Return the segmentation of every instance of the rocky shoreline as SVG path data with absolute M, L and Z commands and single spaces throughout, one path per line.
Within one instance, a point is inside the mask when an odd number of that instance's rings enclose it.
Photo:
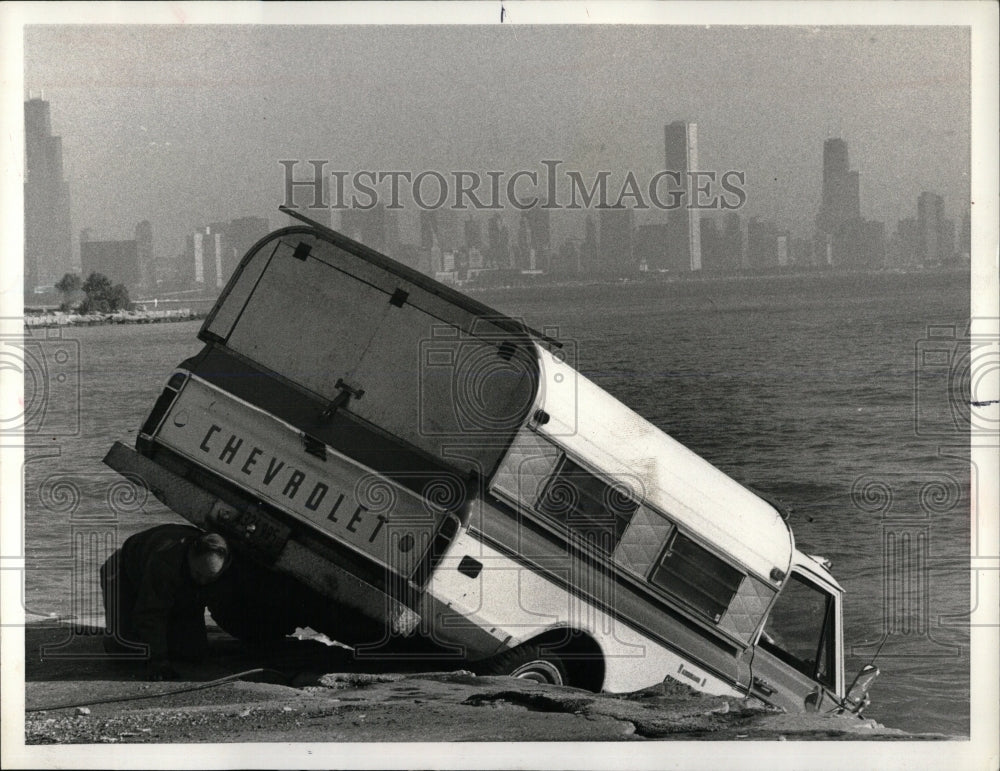
M 141 311 L 120 311 L 112 313 L 100 313 L 84 314 L 56 312 L 26 315 L 23 320 L 26 328 L 58 328 L 70 326 L 90 326 L 112 324 L 150 324 L 176 322 L 195 320 L 204 318 L 207 313 L 184 308 L 184 309 Z
M 828 714 L 792 715 L 735 698 L 707 696 L 673 680 L 629 695 L 601 694 L 504 677 L 478 677 L 465 670 L 443 671 L 439 663 L 427 662 L 421 671 L 399 661 L 358 662 L 344 649 L 291 638 L 265 649 L 249 649 L 214 628 L 211 633 L 211 658 L 200 665 L 179 666 L 182 681 L 146 683 L 139 663 L 102 659 L 96 628 L 72 633 L 65 623 L 28 624 L 25 635 L 25 744 L 76 744 L 291 742 L 502 742 L 700 740 L 757 741 L 873 740 L 896 741 L 952 739 L 945 735 L 908 733 L 877 724 L 874 720 Z

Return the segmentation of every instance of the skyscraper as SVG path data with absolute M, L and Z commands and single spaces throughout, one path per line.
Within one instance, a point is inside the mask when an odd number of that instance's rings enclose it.
M 677 176 L 670 180 L 667 189 L 673 192 L 672 198 L 664 200 L 669 204 L 678 197 L 678 207 L 668 211 L 668 219 L 670 262 L 674 265 L 683 265 L 692 271 L 702 270 L 699 209 L 693 207 L 694 199 L 694 184 L 689 172 L 697 170 L 697 124 L 683 121 L 675 121 L 665 126 L 665 171 L 672 172 Z
M 440 235 L 435 210 L 421 210 L 419 213 L 420 243 L 421 249 L 430 250 L 436 247 L 440 248 Z
M 186 260 L 189 266 L 193 266 L 193 274 L 194 284 L 200 288 L 217 289 L 223 287 L 226 277 L 223 272 L 223 262 L 229 247 L 223 229 L 218 224 L 200 227 L 192 234 L 187 237 Z
M 63 173 L 61 137 L 52 136 L 49 103 L 41 99 L 31 99 L 25 102 L 25 181 L 24 185 L 25 219 L 25 288 L 30 290 L 38 286 L 51 286 L 71 269 L 72 257 L 69 193 Z
M 514 254 L 515 267 L 522 270 L 532 270 L 530 243 L 530 233 L 527 220 L 523 215 L 518 220 L 518 228 L 515 241 Z
M 962 259 L 969 260 L 971 253 L 971 210 L 967 208 L 962 216 L 958 247 L 958 254 Z
M 529 239 L 528 243 L 531 269 L 544 270 L 548 268 L 551 246 L 551 234 L 550 211 L 539 206 L 535 206 L 521 213 L 522 217 L 527 224 Z
M 94 273 L 102 274 L 110 280 L 112 284 L 124 284 L 130 292 L 135 292 L 141 284 L 140 265 L 138 244 L 136 240 L 98 241 L 91 240 L 81 243 L 81 258 L 82 274 L 85 279 Z
M 585 236 L 579 251 L 579 258 L 581 270 L 588 272 L 598 272 L 601 268 L 599 254 L 599 244 L 597 234 L 597 228 L 593 216 L 587 214 L 585 221 Z
M 815 254 L 819 256 L 820 262 L 838 268 L 860 269 L 881 268 L 885 265 L 886 245 L 883 223 L 865 220 L 861 217 L 859 172 L 850 169 L 847 144 L 843 139 L 833 138 L 825 141 L 823 155 L 823 182 L 821 206 L 816 218 Z
M 633 210 L 625 207 L 600 207 L 599 234 L 599 258 L 601 263 L 598 269 L 604 272 L 610 272 L 620 275 L 636 272 L 638 265 L 634 262 L 633 239 Z
M 233 273 L 241 260 L 254 244 L 269 233 L 269 223 L 267 218 L 249 216 L 234 219 L 226 227 L 226 234 L 230 247 L 224 258 L 223 273 L 227 278 Z
M 915 264 L 921 261 L 920 255 L 921 251 L 919 229 L 917 220 L 911 217 L 898 220 L 896 232 L 892 245 L 892 261 L 895 266 L 907 266 Z
M 939 264 L 951 260 L 954 256 L 954 223 L 945 217 L 943 196 L 925 190 L 918 196 L 917 215 L 917 222 L 919 237 L 918 256 L 923 264 Z
M 657 223 L 639 225 L 635 230 L 634 249 L 634 258 L 640 270 L 655 271 L 661 271 L 665 269 L 667 264 L 666 259 L 668 239 L 667 224 Z
M 269 227 L 267 218 L 249 216 L 234 219 L 228 222 L 214 222 L 199 228 L 188 237 L 185 258 L 189 270 L 193 266 L 194 285 L 200 285 L 207 289 L 218 289 L 224 286 L 250 248 L 268 233 Z
M 716 219 L 711 217 L 703 217 L 700 221 L 702 255 L 703 269 L 707 271 L 718 271 L 722 269 L 723 261 L 723 246 L 722 235 Z
M 846 221 L 860 219 L 859 172 L 850 170 L 847 144 L 843 139 L 834 138 L 825 140 L 823 154 L 823 183 L 821 207 L 816 220 L 817 229 L 823 233 L 834 235 Z
M 723 216 L 724 225 L 722 236 L 722 248 L 723 268 L 729 270 L 737 270 L 742 267 L 744 261 L 742 220 L 739 214 L 735 212 L 729 212 Z
M 151 222 L 145 220 L 135 225 L 134 236 L 137 246 L 139 273 L 139 284 L 144 287 L 151 288 L 156 286 L 156 274 L 153 253 L 153 235 Z M 83 241 L 81 237 L 81 261 L 83 249 Z
M 387 223 L 388 213 L 384 205 L 378 204 L 370 209 L 346 209 L 341 212 L 341 230 L 347 236 L 369 247 L 381 252 L 386 252 L 388 247 L 387 230 Z
M 464 244 L 466 248 L 473 249 L 481 249 L 483 245 L 482 238 L 481 223 L 470 214 L 464 221 Z
M 779 255 L 779 238 L 783 235 L 775 223 L 752 216 L 747 223 L 747 262 L 749 267 L 754 270 L 770 270 L 780 266 Z

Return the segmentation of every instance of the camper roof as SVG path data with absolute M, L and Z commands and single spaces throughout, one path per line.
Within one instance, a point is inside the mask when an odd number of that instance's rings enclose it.
M 773 585 L 772 569 L 780 569 L 783 578 L 790 568 L 794 547 L 791 531 L 777 509 L 663 432 L 566 364 L 559 353 L 554 355 L 540 346 L 541 380 L 537 406 L 549 416 L 537 429 L 585 463 L 641 488 L 636 492 L 645 502 Z

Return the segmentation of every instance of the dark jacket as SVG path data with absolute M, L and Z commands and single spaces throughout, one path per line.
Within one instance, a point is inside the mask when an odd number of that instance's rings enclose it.
M 188 565 L 188 551 L 192 543 L 203 531 L 193 526 L 168 524 L 148 529 L 126 539 L 119 551 L 119 575 L 135 592 L 136 599 L 131 608 L 122 608 L 124 620 L 138 641 L 149 645 L 151 665 L 167 664 L 169 658 L 169 635 L 171 626 L 182 626 L 192 634 L 205 638 L 204 612 L 206 605 L 206 587 L 199 587 L 192 579 Z

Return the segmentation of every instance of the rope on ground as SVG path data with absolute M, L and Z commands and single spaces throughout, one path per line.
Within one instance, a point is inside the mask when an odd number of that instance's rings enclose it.
M 109 703 L 134 701 L 138 700 L 156 698 L 211 688 L 236 680 L 244 679 L 253 675 L 266 674 L 276 674 L 283 678 L 286 676 L 276 670 L 264 668 L 255 668 L 223 677 L 204 683 L 152 693 L 115 697 L 77 702 L 26 708 L 27 713 L 56 710 Z

